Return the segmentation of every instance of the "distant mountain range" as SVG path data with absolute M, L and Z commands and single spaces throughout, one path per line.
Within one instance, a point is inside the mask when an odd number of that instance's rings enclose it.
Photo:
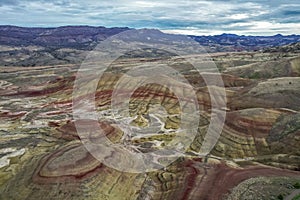
M 111 36 L 131 29 L 126 27 L 117 27 L 113 28 L 85 26 L 66 26 L 54 28 L 29 28 L 5 25 L 0 26 L 0 66 L 31 66 L 49 64 L 56 64 L 77 63 L 83 60 L 87 52 L 91 50 L 100 42 Z M 279 34 L 272 36 L 241 36 L 233 34 L 220 34 L 222 35 L 208 36 L 188 36 L 190 37 L 206 48 L 207 52 L 225 52 L 248 51 L 253 51 L 287 45 L 294 43 L 300 42 L 300 35 L 294 35 L 284 36 Z M 155 31 L 156 34 L 166 34 L 159 31 Z
M 300 42 L 300 35 L 290 35 L 284 36 L 280 34 L 279 34 L 272 36 L 247 36 L 243 35 L 241 36 L 233 34 L 220 34 L 222 35 L 208 36 L 189 36 L 192 38 L 196 41 L 200 43 L 201 45 L 210 47 L 214 49 L 215 47 L 215 51 L 226 51 L 230 50 L 231 51 L 256 50 L 260 50 L 266 48 L 281 46 L 290 44 Z
M 85 50 L 90 47 L 96 44 L 97 42 L 102 41 L 108 37 L 119 33 L 130 29 L 128 28 L 107 28 L 103 27 L 81 26 L 66 26 L 54 28 L 28 28 L 12 26 L 0 26 L 0 45 L 19 46 L 23 46 L 34 45 L 46 47 L 51 48 L 63 48 L 61 47 L 70 48 L 81 49 Z

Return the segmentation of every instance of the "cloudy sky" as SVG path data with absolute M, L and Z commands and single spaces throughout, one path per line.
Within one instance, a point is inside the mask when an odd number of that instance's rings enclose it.
M 230 0 L 226 1 L 216 0 L 205 0 L 201 1 L 195 0 L 108 0 L 0 0 L 1 25 L 38 26 L 49 27 L 67 25 L 91 25 L 96 26 L 119 27 L 127 26 L 133 28 L 157 28 L 166 32 L 200 35 L 212 35 L 224 33 L 231 33 L 249 35 L 272 35 L 280 33 L 285 35 L 290 34 L 300 34 L 300 0 L 255 0 L 251 1 L 239 0 Z

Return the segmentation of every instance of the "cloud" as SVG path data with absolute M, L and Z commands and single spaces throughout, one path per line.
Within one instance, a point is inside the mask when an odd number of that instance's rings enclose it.
M 113 27 L 114 26 L 126 26 L 136 28 L 158 28 L 167 32 L 203 34 L 226 33 L 265 35 L 271 35 L 279 33 L 286 34 L 300 34 L 299 24 L 300 22 L 300 3 L 296 0 L 277 1 L 255 0 L 251 1 L 237 0 L 222 1 L 218 0 L 176 0 L 136 0 L 108 0 L 110 1 L 87 0 L 1 0 L 0 5 L 1 24 L 7 24 L 23 26 L 50 26 L 73 25 L 89 25 Z

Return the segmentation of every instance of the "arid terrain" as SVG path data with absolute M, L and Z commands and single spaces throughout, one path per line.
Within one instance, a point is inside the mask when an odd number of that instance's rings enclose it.
M 208 85 L 200 75 L 190 71 L 190 67 L 185 58 L 200 62 L 204 57 L 200 54 L 187 55 L 182 57 L 167 55 L 163 52 L 136 52 L 118 59 L 107 69 L 98 83 L 95 92 L 95 110 L 105 117 L 96 120 L 111 143 L 123 143 L 125 133 L 118 127 L 117 120 L 123 116 L 113 116 L 110 106 L 113 93 L 118 82 L 128 69 L 138 64 L 151 68 L 166 63 L 179 70 L 186 80 L 193 86 L 199 107 L 201 111 L 196 134 L 184 155 L 169 165 L 159 170 L 140 173 L 122 172 L 107 166 L 95 158 L 84 146 L 75 125 L 89 126 L 87 122 L 74 119 L 72 106 L 78 99 L 73 97 L 74 83 L 83 60 L 91 48 L 98 42 L 127 29 L 119 28 L 108 31 L 103 27 L 99 33 L 97 29 L 87 29 L 88 33 L 92 33 L 89 41 L 79 35 L 89 35 L 82 30 L 75 38 L 67 38 L 64 30 L 35 30 L 36 38 L 25 40 L 18 36 L 6 43 L 8 37 L 1 32 L 0 43 L 1 57 L 0 80 L 0 199 L 7 200 L 63 199 L 126 200 L 162 199 L 167 200 L 211 200 L 228 199 L 232 200 L 261 199 L 283 199 L 300 188 L 300 43 L 289 44 L 286 42 L 251 48 L 246 44 L 239 49 L 233 45 L 219 45 L 217 38 L 214 45 L 205 47 L 220 73 L 224 84 L 224 88 L 219 85 Z M 158 84 L 148 83 L 137 88 L 130 97 L 129 110 L 131 119 L 130 124 L 140 130 L 152 124 L 160 131 L 148 130 L 147 134 L 139 134 L 132 136 L 130 143 L 138 152 L 147 152 L 163 148 L 172 142 L 180 125 L 180 101 L 174 92 Z M 226 112 L 224 126 L 216 144 L 208 155 L 202 156 L 200 151 L 213 115 L 211 88 L 216 91 L 224 89 L 226 96 L 214 96 L 216 102 L 226 98 L 226 106 L 218 109 Z M 208 69 L 205 75 L 213 80 L 219 74 Z M 185 91 L 184 86 L 179 86 L 179 90 Z M 110 157 L 105 159 L 114 158 L 115 154 L 111 153 Z M 70 44 L 80 44 L 80 46 L 70 46 Z M 120 163 L 127 160 L 120 158 Z M 57 46 L 63 43 L 67 46 Z M 62 34 L 65 40 L 61 40 Z

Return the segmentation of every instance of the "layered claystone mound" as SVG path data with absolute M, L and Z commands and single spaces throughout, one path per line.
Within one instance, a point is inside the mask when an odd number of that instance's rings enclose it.
M 278 61 L 271 61 L 255 63 L 246 65 L 228 68 L 224 73 L 229 74 L 236 76 L 252 79 L 264 79 L 268 78 L 285 77 L 295 75 L 294 69 L 293 65 L 289 59 L 282 59 Z
M 258 177 L 262 176 L 271 177 L 284 176 L 296 178 L 295 177 L 300 178 L 299 173 L 286 170 L 282 170 L 271 168 L 264 166 L 259 166 L 249 165 L 242 168 L 236 168 L 216 160 L 211 160 L 207 163 L 203 163 L 203 160 L 199 159 L 181 159 L 169 166 L 164 170 L 150 173 L 146 179 L 138 199 L 194 199 L 222 199 L 238 184 L 252 177 Z
M 259 156 L 252 160 L 254 161 L 265 164 L 265 165 L 272 166 L 283 169 L 288 169 L 298 171 L 300 170 L 300 165 L 299 161 L 300 157 L 299 154 L 295 154 L 291 152 L 292 153 L 282 153 L 267 155 L 263 156 Z M 281 146 L 282 150 L 284 148 L 282 144 Z M 286 143 L 285 146 L 287 145 Z
M 291 61 L 291 63 L 293 74 L 293 76 L 300 76 L 300 57 L 296 57 L 296 58 L 291 59 L 290 63 Z
M 77 120 L 75 121 L 68 121 L 62 125 L 57 127 L 56 129 L 59 133 L 57 134 L 59 138 L 61 138 L 67 140 L 77 140 L 84 139 L 79 137 L 83 137 L 87 135 L 87 134 L 78 135 L 78 131 L 75 126 L 80 126 L 84 127 L 85 126 L 87 127 L 95 123 L 87 120 Z M 123 134 L 121 130 L 117 128 L 117 126 L 112 123 L 103 121 L 96 122 L 102 130 L 104 134 L 109 140 L 113 142 L 117 142 L 121 139 Z M 93 136 L 95 140 L 97 138 L 95 134 L 93 134 L 89 136 Z
M 227 115 L 222 134 L 212 153 L 212 154 L 217 155 L 222 157 L 241 158 L 253 157 L 261 155 L 271 154 L 273 152 L 270 151 L 268 142 L 266 140 L 269 135 L 273 125 L 276 121 L 278 117 L 282 114 L 282 111 L 270 109 L 264 109 L 254 108 L 252 109 L 247 109 L 239 111 L 235 111 L 227 113 Z
M 83 144 L 76 140 L 74 145 L 68 145 L 64 148 L 60 149 L 43 159 L 38 170 L 37 171 L 36 176 L 40 177 L 53 178 L 77 177 L 84 176 L 90 172 L 88 171 L 92 171 L 100 165 L 99 161 L 93 157 Z M 105 134 L 105 135 L 112 143 L 119 142 L 122 137 L 122 132 L 109 124 L 100 121 L 99 126 Z M 88 139 L 93 142 L 97 142 L 97 139 L 103 137 L 102 135 L 97 135 L 93 134 L 91 135 L 88 133 L 89 138 Z M 85 126 L 91 126 L 90 121 L 77 121 L 75 124 Z M 69 126 L 75 125 L 72 122 Z M 86 139 L 85 137 L 80 139 Z
M 173 163 L 164 170 L 161 170 L 154 172 L 149 173 L 142 188 L 138 199 L 190 199 L 192 195 L 193 189 L 196 187 L 204 173 L 201 162 L 201 159 L 197 158 L 193 159 L 185 159 L 181 158 Z
M 286 108 L 291 109 L 299 111 L 300 93 L 298 89 L 300 86 L 300 77 L 286 77 L 282 78 L 270 79 L 266 81 L 260 82 L 254 87 L 247 88 L 247 90 L 243 90 L 235 94 L 228 106 L 233 110 L 258 107 L 269 108 Z
M 187 75 L 185 76 L 190 83 L 196 88 L 200 87 L 204 87 L 208 85 L 207 84 L 205 81 L 205 80 L 209 80 L 211 85 L 214 85 L 222 87 L 222 86 L 227 87 L 245 87 L 254 84 L 254 81 L 251 80 L 246 78 L 242 78 L 237 76 L 229 75 L 231 74 L 210 73 L 200 73 L 200 75 L 198 75 L 194 73 L 194 74 Z M 223 83 L 217 82 L 218 78 L 222 78 Z M 215 79 L 215 84 L 213 84 L 214 82 Z
M 299 173 L 288 170 L 284 170 L 263 166 L 248 166 L 244 168 L 240 169 L 237 169 L 229 168 L 225 166 L 219 166 L 219 167 L 215 169 L 212 177 L 214 177 L 216 182 L 215 183 L 214 187 L 212 187 L 215 192 L 211 197 L 210 199 L 220 199 L 225 198 L 228 193 L 237 185 L 242 182 L 248 179 L 255 177 L 286 177 L 298 179 L 300 178 Z M 271 189 L 276 191 L 278 187 Z
M 70 145 L 60 149 L 46 157 L 41 160 L 40 165 L 33 176 L 33 180 L 36 182 L 45 182 L 47 183 L 52 181 L 57 183 L 61 178 L 63 182 L 66 179 L 74 179 L 86 176 L 101 167 L 101 163 L 96 159 L 87 151 L 83 145 L 79 143 L 79 144 Z
M 300 121 L 300 116 L 297 112 L 297 114 L 283 115 L 277 120 L 270 132 L 270 134 L 267 140 L 270 144 L 270 146 L 273 152 L 287 154 L 294 154 L 299 155 L 299 148 L 296 148 L 299 146 L 300 136 L 300 125 L 299 127 Z
M 9 182 L 8 186 L 0 196 L 3 199 L 35 199 L 39 198 L 50 199 L 104 199 L 136 199 L 138 195 L 138 190 L 143 184 L 144 176 L 139 174 L 133 174 L 120 172 L 107 167 L 102 164 L 89 153 L 81 143 L 77 142 L 66 144 L 62 147 L 52 152 L 47 154 L 40 159 L 34 158 L 13 178 Z M 124 187 L 124 185 L 129 186 L 133 187 Z
M 72 69 L 67 68 L 64 73 L 60 74 L 59 71 L 54 74 L 38 74 L 36 78 L 33 74 L 26 74 L 29 72 L 24 72 L 23 76 L 19 78 L 21 80 L 12 80 L 14 87 L 10 89 L 11 88 L 6 88 L 6 90 L 14 89 L 8 93 L 2 95 L 15 96 L 36 97 L 41 96 L 45 96 L 49 95 L 54 96 L 57 94 L 71 95 L 74 81 L 76 77 L 68 71 Z M 46 73 L 42 71 L 44 69 L 38 69 L 42 73 Z M 61 76 L 63 74 L 67 74 L 65 77 Z
M 298 113 L 294 113 L 292 114 L 287 115 L 283 115 L 279 118 L 278 119 L 275 124 L 274 124 L 269 137 L 268 140 L 271 142 L 275 142 L 279 141 L 285 137 L 289 136 L 290 135 L 296 139 L 296 134 L 299 133 L 300 129 L 300 114 Z
M 200 109 L 207 110 L 211 107 L 211 97 L 209 91 L 209 87 L 212 90 L 219 90 L 221 91 L 224 86 L 230 88 L 234 88 L 245 87 L 251 85 L 253 85 L 253 81 L 236 77 L 229 75 L 225 75 L 221 76 L 215 73 L 206 73 L 202 75 L 204 76 L 195 73 L 194 75 L 189 75 L 185 76 L 185 77 L 189 84 L 193 85 L 194 89 L 195 89 L 198 103 L 199 103 Z M 147 104 L 148 102 L 155 103 L 163 104 L 171 106 L 171 105 L 175 104 L 175 107 L 178 107 L 178 96 L 176 96 L 176 91 L 169 90 L 169 88 L 163 85 L 157 84 L 145 84 L 135 89 L 131 97 L 131 102 L 135 102 L 136 99 L 141 101 L 142 99 Z M 104 73 L 98 84 L 95 96 L 96 96 L 96 100 L 98 109 L 105 109 L 111 102 L 112 95 L 115 88 L 123 74 Z M 125 94 L 129 92 L 133 92 L 128 88 L 133 88 L 134 85 L 138 84 L 138 82 L 133 85 L 128 85 L 125 82 L 118 91 Z M 181 91 L 182 90 L 190 91 L 184 88 L 183 84 L 176 86 L 176 81 L 173 85 L 169 85 L 175 89 L 180 90 L 180 93 L 185 94 L 185 91 Z M 218 81 L 211 81 L 214 80 L 218 80 L 218 78 L 223 78 L 224 85 Z M 208 86 L 203 77 L 208 80 L 210 80 Z M 216 92 L 216 94 L 222 94 L 222 92 Z M 129 76 L 128 81 L 131 80 Z M 133 84 L 132 82 L 128 84 Z

